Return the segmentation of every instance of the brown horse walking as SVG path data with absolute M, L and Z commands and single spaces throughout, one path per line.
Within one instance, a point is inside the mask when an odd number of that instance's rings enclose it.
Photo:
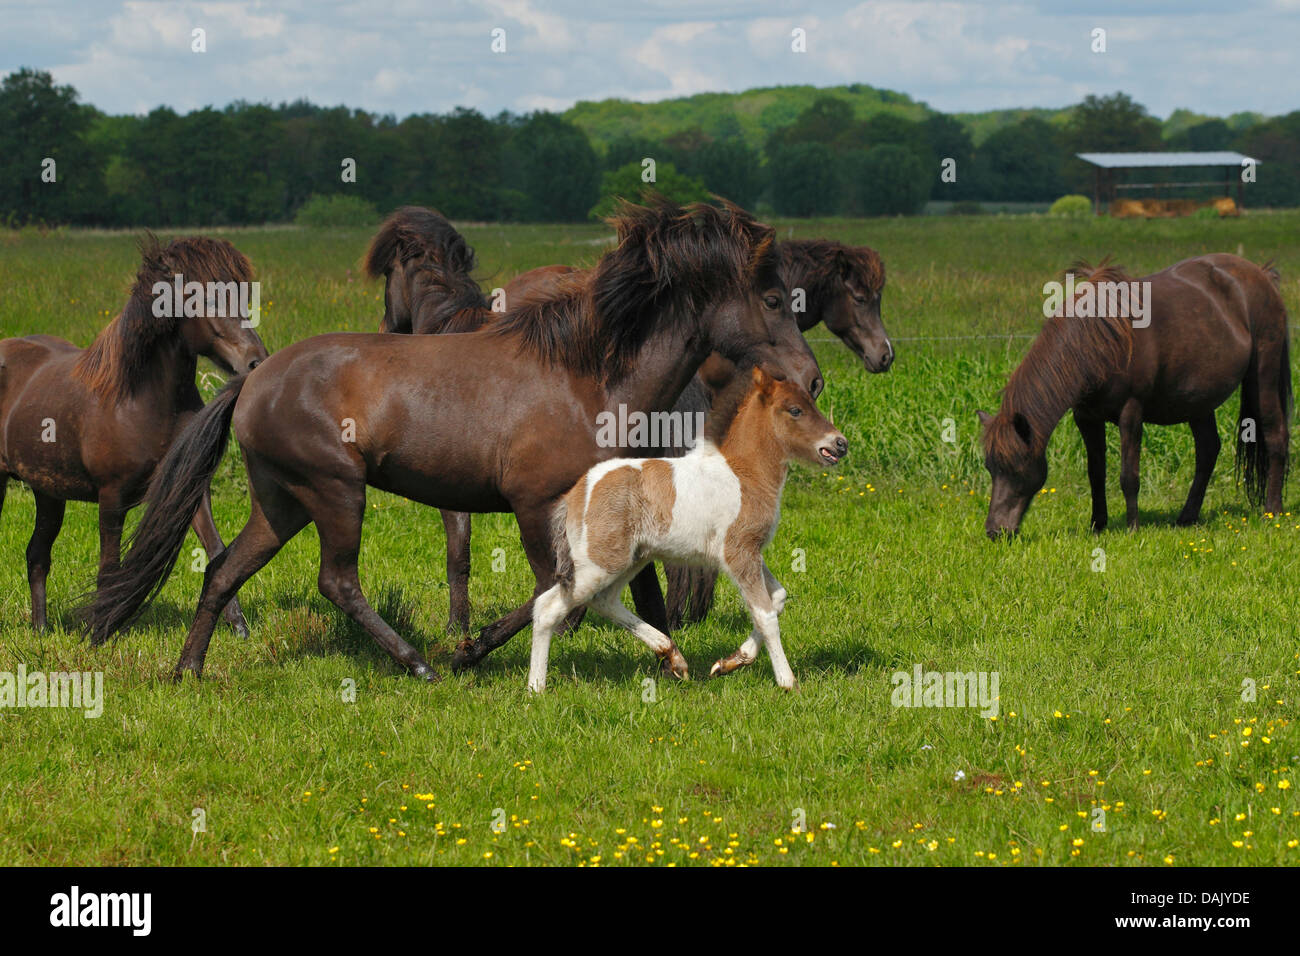
M 872 374 L 889 370 L 896 355 L 882 320 L 882 302 L 886 272 L 878 252 L 868 247 L 852 247 L 831 239 L 787 240 L 777 243 L 778 270 L 792 299 L 802 295 L 802 304 L 791 303 L 799 332 L 806 332 L 822 323 L 854 353 Z M 686 623 L 703 622 L 711 609 L 718 571 L 710 567 L 667 564 L 666 569 L 668 627 L 674 631 Z M 736 370 L 735 365 L 716 353 L 708 359 L 674 405 L 674 412 L 685 415 L 709 412 L 713 396 L 726 389 Z M 517 301 L 520 297 L 542 294 L 563 276 L 578 271 L 570 266 L 556 265 L 536 268 L 518 276 L 505 287 L 507 301 Z M 685 454 L 686 448 L 663 448 L 658 452 L 670 456 Z M 814 399 L 820 394 L 820 385 L 811 392 Z
M 195 381 L 198 355 L 207 357 L 229 374 L 245 375 L 268 355 L 256 332 L 244 327 L 230 290 L 253 279 L 249 261 L 227 241 L 204 238 L 179 239 L 162 246 L 150 235 L 142 245 L 143 261 L 126 306 L 86 350 L 54 336 L 37 335 L 0 341 L 0 506 L 8 478 L 20 479 L 32 488 L 36 506 L 35 527 L 26 554 L 34 627 L 46 628 L 46 582 L 53 547 L 69 500 L 97 502 L 99 509 L 99 582 L 118 564 L 123 523 L 127 511 L 143 498 L 153 472 L 174 438 L 203 406 Z M 175 276 L 205 285 L 201 314 L 186 315 L 183 301 L 155 310 L 157 283 L 174 291 Z M 190 522 L 210 558 L 222 550 L 205 483 L 202 494 L 184 518 Z M 224 616 L 242 634 L 248 631 L 233 594 Z
M 1027 508 L 1047 478 L 1046 443 L 1063 414 L 1071 409 L 1085 445 L 1092 500 L 1092 529 L 1100 532 L 1109 521 L 1105 493 L 1105 423 L 1117 423 L 1121 441 L 1121 480 L 1129 529 L 1138 526 L 1139 456 L 1143 425 L 1189 423 L 1195 440 L 1195 474 L 1177 525 L 1195 524 L 1221 447 L 1214 412 L 1241 384 L 1237 461 L 1251 504 L 1280 514 L 1288 456 L 1292 395 L 1288 322 L 1276 271 L 1225 253 L 1186 259 L 1162 271 L 1136 280 L 1105 262 L 1097 270 L 1080 263 L 1073 271 L 1086 276 L 1074 302 L 1091 301 L 1094 306 L 1050 317 L 1004 389 L 1002 406 L 996 416 L 979 411 L 992 493 L 985 531 L 992 538 L 1017 531 Z M 1095 315 L 1099 303 L 1109 300 L 1108 315 Z
M 761 366 L 778 378 L 810 383 L 817 367 L 806 345 L 793 354 L 771 344 L 787 305 L 772 253 L 773 231 L 738 208 L 658 203 L 650 207 L 627 206 L 614 221 L 620 242 L 591 272 L 548 299 L 514 311 L 480 332 L 424 336 L 342 333 L 315 336 L 278 352 L 246 377 L 231 381 L 183 433 L 164 459 L 130 551 L 98 595 L 93 610 L 93 639 L 102 641 L 132 618 L 167 577 L 184 532 L 176 516 L 204 487 L 233 425 L 249 476 L 251 517 L 232 544 L 209 564 L 198 608 L 176 671 L 200 673 L 219 608 L 300 529 L 314 522 L 321 541 L 319 589 L 415 675 L 435 680 L 433 669 L 369 605 L 359 587 L 357 564 L 368 484 L 432 506 L 468 512 L 513 511 L 540 592 L 553 582 L 555 564 L 549 517 L 554 503 L 592 464 L 618 454 L 597 442 L 597 414 L 619 406 L 666 411 L 710 351 Z M 482 635 L 457 647 L 457 661 L 472 664 L 531 621 L 532 598 Z

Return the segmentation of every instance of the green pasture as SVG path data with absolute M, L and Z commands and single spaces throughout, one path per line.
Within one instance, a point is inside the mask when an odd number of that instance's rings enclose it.
M 976 408 L 996 409 L 999 391 L 1041 320 L 1042 286 L 1076 259 L 1112 255 L 1137 275 L 1202 252 L 1227 251 L 1277 263 L 1293 318 L 1300 313 L 1300 213 L 1258 213 L 1236 220 L 1058 221 L 1036 216 L 777 222 L 781 237 L 826 236 L 877 247 L 889 270 L 884 313 L 899 356 L 890 373 L 871 377 L 821 328 L 810 334 L 828 380 L 821 402 L 850 440 L 850 456 L 835 472 L 796 466 L 768 562 L 792 594 L 781 628 L 800 692 L 779 692 L 766 662 L 716 681 L 704 675 L 748 633 L 744 604 L 725 582 L 712 618 L 677 635 L 695 678 L 682 684 L 660 679 L 643 644 L 593 617 L 553 645 L 549 691 L 535 700 L 526 693 L 527 630 L 472 672 L 426 686 L 408 678 L 316 590 L 316 535 L 307 529 L 240 592 L 253 637 L 217 630 L 202 683 L 169 681 L 201 584 L 186 552 L 164 593 L 133 630 L 101 650 L 88 647 L 70 621 L 72 597 L 90 583 L 98 546 L 94 507 L 72 503 L 53 557 L 50 634 L 31 633 L 23 554 L 35 512 L 27 489 L 11 484 L 0 521 L 0 671 L 102 671 L 103 715 L 64 709 L 0 709 L 0 865 L 6 864 L 1107 865 L 1300 865 L 1300 639 L 1300 484 L 1288 487 L 1286 515 L 1256 514 L 1234 482 L 1230 453 L 1236 398 L 1219 412 L 1225 447 L 1199 527 L 1172 527 L 1192 476 L 1193 445 L 1186 427 L 1146 429 L 1140 531 L 1122 530 L 1116 435 L 1111 430 L 1111 530 L 1091 535 L 1082 446 L 1067 417 L 1051 444 L 1049 480 L 1014 542 L 993 545 L 982 533 L 989 484 L 978 446 Z M 84 345 L 121 307 L 138 258 L 129 233 L 0 231 L 0 336 L 51 332 Z M 272 350 L 321 331 L 374 329 L 382 313 L 382 289 L 358 274 L 367 231 L 220 230 L 255 262 L 262 284 L 264 340 Z M 362 581 L 379 612 L 438 663 L 450 653 L 442 528 L 436 511 L 372 491 L 361 565 Z M 594 262 L 610 235 L 603 226 L 466 226 L 487 290 L 538 264 Z M 532 583 L 510 515 L 476 517 L 471 594 L 478 627 L 526 598 Z M 997 717 L 966 707 L 893 707 L 891 675 L 922 671 L 998 673 Z M 234 447 L 214 486 L 216 520 L 228 540 L 244 522 L 248 500 Z M 208 395 L 219 377 L 204 368 Z

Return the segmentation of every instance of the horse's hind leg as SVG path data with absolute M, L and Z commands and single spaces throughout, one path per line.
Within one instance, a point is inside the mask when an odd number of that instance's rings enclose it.
M 216 527 L 211 508 L 210 491 L 206 491 L 192 521 L 192 527 L 210 561 L 225 548 L 225 546 Z M 248 626 L 238 602 L 238 598 L 234 596 L 222 612 L 222 616 L 241 638 L 247 638 L 249 634 Z
M 35 526 L 26 551 L 28 578 L 32 604 L 32 626 L 39 631 L 47 629 L 46 596 L 46 580 L 50 566 L 52 546 L 61 528 L 64 517 L 66 502 L 37 492 L 35 496 L 36 509 Z M 0 487 L 0 501 L 4 491 Z
M 401 638 L 379 615 L 367 601 L 361 589 L 358 574 L 358 562 L 365 505 L 365 486 L 346 481 L 326 480 L 314 486 L 304 503 L 319 532 L 321 554 L 318 586 L 322 594 L 364 628 L 387 653 L 410 671 L 412 675 L 431 682 L 440 678 L 414 647 Z
M 1121 441 L 1121 460 L 1120 483 L 1125 500 L 1127 525 L 1130 530 L 1136 530 L 1139 521 L 1138 496 L 1140 486 L 1139 463 L 1143 429 L 1141 404 L 1133 399 L 1129 399 L 1124 405 L 1119 417 L 1119 425 Z
M 1259 438 L 1262 438 L 1267 459 L 1265 492 L 1265 511 L 1275 515 L 1283 513 L 1282 493 L 1286 474 L 1289 454 L 1289 431 L 1286 411 L 1277 384 L 1277 373 L 1265 376 L 1261 373 L 1259 385 Z
M 247 523 L 230 544 L 213 558 L 207 567 L 196 614 L 174 673 L 178 679 L 187 671 L 201 675 L 205 657 L 219 615 L 246 581 L 274 557 L 284 544 L 309 523 L 306 511 L 292 496 L 269 481 L 258 481 L 253 476 L 253 461 L 249 460 L 251 514 Z
M 468 590 L 471 558 L 471 515 L 464 513 L 441 510 L 441 514 L 446 536 L 446 563 L 449 594 L 449 606 L 448 631 L 469 634 L 470 610 Z
M 1093 419 L 1080 415 L 1077 410 L 1074 414 L 1074 420 L 1085 445 L 1087 464 L 1087 472 L 1091 491 L 1092 507 L 1091 526 L 1093 531 L 1099 533 L 1105 530 L 1108 522 L 1108 511 L 1106 499 L 1106 460 L 1105 421 L 1100 419 Z
M 1221 449 L 1221 440 L 1218 433 L 1215 415 L 1211 413 L 1189 421 L 1195 443 L 1195 472 L 1187 500 L 1175 523 L 1181 527 L 1198 522 L 1205 493 Z

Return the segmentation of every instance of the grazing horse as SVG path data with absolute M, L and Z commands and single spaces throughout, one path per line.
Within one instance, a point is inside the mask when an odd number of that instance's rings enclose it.
M 404 337 L 386 334 L 334 333 L 305 339 L 275 354 L 247 376 L 231 381 L 188 427 L 164 458 L 128 555 L 95 599 L 91 638 L 101 642 L 131 619 L 165 581 L 184 533 L 176 518 L 206 483 L 233 424 L 249 478 L 251 518 L 229 547 L 208 564 L 202 595 L 175 673 L 200 673 L 218 611 L 236 590 L 310 522 L 318 529 L 321 551 L 318 589 L 417 677 L 438 679 L 423 657 L 380 618 L 361 593 L 357 565 L 368 485 L 429 505 L 468 512 L 514 512 L 539 593 L 552 585 L 555 567 L 550 517 L 554 504 L 590 466 L 617 453 L 598 442 L 597 415 L 619 407 L 666 411 L 709 353 L 716 350 L 802 383 L 820 374 L 808 348 L 794 352 L 771 345 L 787 299 L 772 257 L 773 231 L 737 207 L 657 202 L 647 207 L 626 205 L 614 221 L 620 243 L 591 271 L 548 299 L 513 311 L 480 332 Z M 531 621 L 532 598 L 474 641 L 463 642 L 456 651 L 462 663 L 473 663 Z
M 477 265 L 474 251 L 450 222 L 437 211 L 409 205 L 398 209 L 384 221 L 365 255 L 364 270 L 371 279 L 385 279 L 385 313 L 379 330 L 383 332 L 428 334 L 477 331 L 493 317 L 488 303 L 472 274 Z M 468 635 L 470 620 L 468 581 L 470 570 L 471 518 L 467 513 L 441 509 L 446 538 L 446 560 L 449 601 L 448 631 Z
M 557 555 L 557 582 L 535 600 L 529 690 L 544 690 L 550 643 L 554 630 L 573 609 L 587 604 L 646 643 L 664 663 L 666 671 L 682 680 L 688 677 L 687 663 L 670 637 L 628 611 L 620 601 L 621 590 L 638 570 L 654 559 L 705 565 L 724 570 L 740 590 L 753 619 L 753 631 L 737 651 L 714 664 L 710 675 L 725 674 L 755 661 L 760 644 L 766 646 L 778 686 L 792 690 L 796 683 L 781 645 L 778 622 L 787 594 L 763 561 L 762 552 L 776 534 L 781 496 L 790 460 L 797 459 L 823 466 L 836 464 L 849 450 L 845 437 L 818 411 L 806 389 L 788 382 L 777 382 L 757 367 L 748 376 L 738 375 L 719 397 L 706 437 L 682 458 L 612 459 L 596 465 L 561 498 L 553 515 Z
M 1086 449 L 1094 531 L 1103 531 L 1108 520 L 1105 492 L 1105 423 L 1119 424 L 1121 444 L 1121 481 L 1129 529 L 1138 526 L 1139 455 L 1143 425 L 1189 423 L 1195 440 L 1195 474 L 1177 525 L 1195 524 L 1221 447 L 1214 412 L 1241 384 L 1237 460 L 1251 504 L 1279 514 L 1287 465 L 1292 394 L 1287 312 L 1278 289 L 1278 272 L 1226 253 L 1186 259 L 1160 272 L 1135 280 L 1106 261 L 1095 270 L 1081 262 L 1073 270 L 1085 276 L 1075 298 L 1048 320 L 1003 391 L 1003 402 L 996 417 L 980 410 L 987 467 L 992 477 L 992 495 L 985 527 L 991 539 L 1016 532 L 1031 501 L 1047 479 L 1047 442 L 1063 414 L 1071 408 Z
M 0 340 L 0 506 L 10 477 L 26 482 L 33 491 L 36 508 L 35 528 L 26 552 L 34 628 L 46 628 L 46 585 L 52 546 L 61 528 L 67 500 L 97 502 L 99 510 L 99 581 L 118 564 L 124 515 L 143 498 L 150 478 L 172 441 L 204 404 L 194 383 L 198 356 L 206 356 L 228 373 L 244 375 L 268 356 L 256 332 L 241 323 L 236 283 L 250 282 L 253 274 L 249 261 L 227 241 L 204 238 L 178 239 L 163 246 L 151 235 L 142 244 L 143 261 L 125 307 L 85 350 L 54 336 L 38 335 Z M 191 523 L 210 558 L 222 550 L 205 483 L 201 496 L 182 518 Z M 202 302 L 186 309 L 185 295 L 173 298 L 175 277 L 203 284 Z M 224 615 L 236 630 L 247 634 L 244 620 L 233 594 Z M 162 301 L 156 286 L 167 291 L 170 309 Z

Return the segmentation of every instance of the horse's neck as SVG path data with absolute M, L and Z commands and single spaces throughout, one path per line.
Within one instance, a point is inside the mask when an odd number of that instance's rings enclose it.
M 630 409 L 648 411 L 668 410 L 673 406 L 709 353 L 709 346 L 698 336 L 672 332 L 666 332 L 651 337 L 644 345 L 628 373 L 615 385 L 606 390 L 606 408 L 615 411 L 620 404 Z
M 149 362 L 136 390 L 137 396 L 151 390 L 150 399 L 159 411 L 171 411 L 196 393 L 195 378 L 197 367 L 197 357 L 184 348 L 179 337 L 160 339 L 154 346 Z
M 1033 425 L 1035 434 L 1040 434 L 1043 441 L 1047 439 L 1066 412 L 1080 403 L 1089 393 L 1089 382 L 1076 357 L 1060 355 L 1065 348 L 1063 341 L 1058 338 L 1050 342 L 1036 341 L 1030 352 L 1013 374 L 1006 390 L 1005 407 L 1025 415 Z

